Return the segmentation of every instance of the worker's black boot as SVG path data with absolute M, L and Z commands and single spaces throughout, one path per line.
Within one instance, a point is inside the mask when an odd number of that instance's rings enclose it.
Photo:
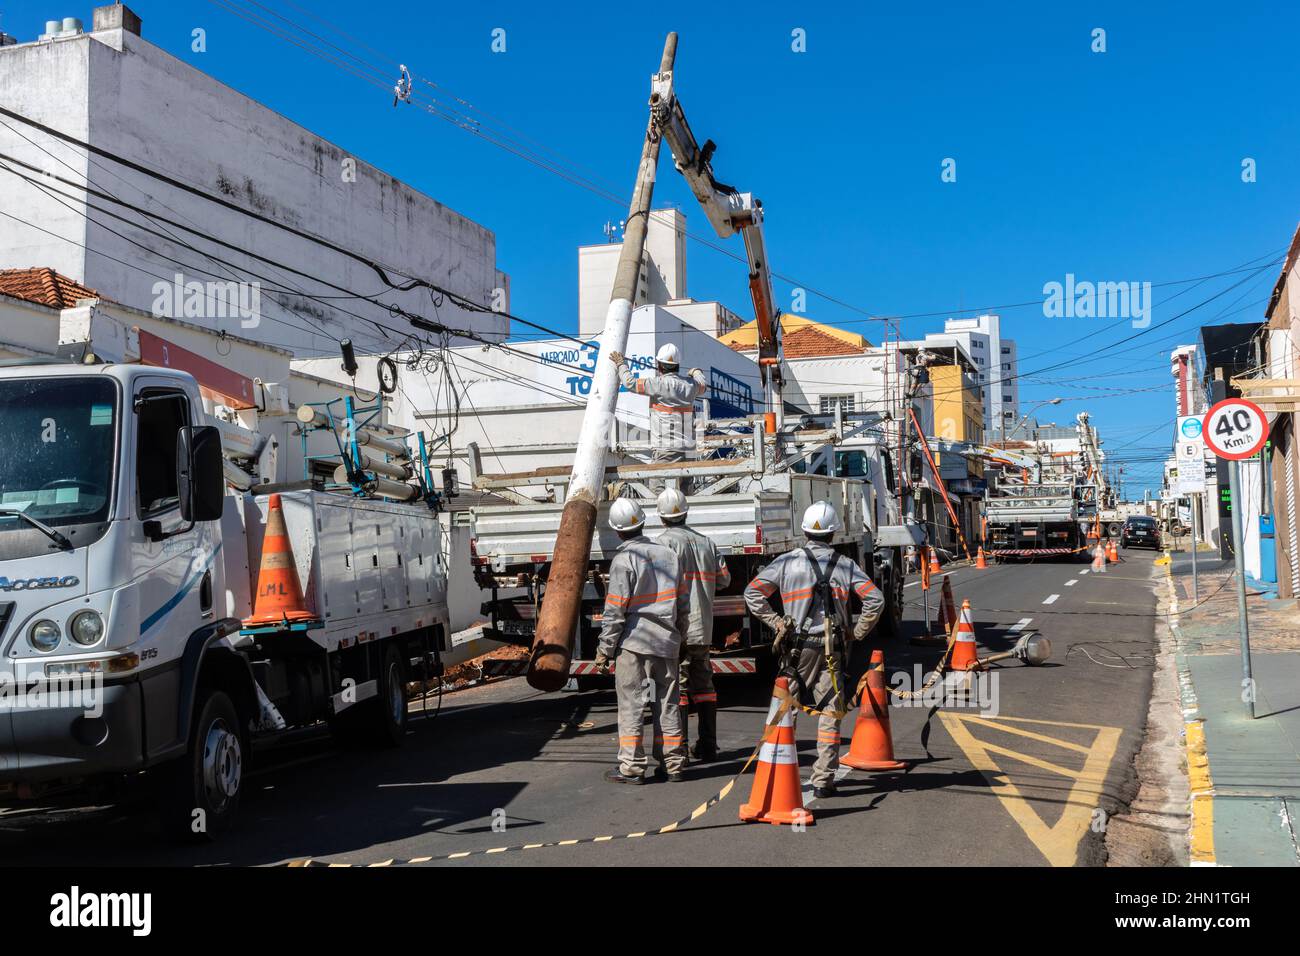
M 691 757 L 702 762 L 710 762 L 716 760 L 718 755 L 716 732 L 716 723 L 717 707 L 716 703 L 709 702 L 696 704 L 698 719 L 698 738 L 696 742 L 690 749 Z

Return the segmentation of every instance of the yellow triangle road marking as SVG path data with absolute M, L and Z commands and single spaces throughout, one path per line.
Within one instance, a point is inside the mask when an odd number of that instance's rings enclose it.
M 941 711 L 939 715 L 948 732 L 974 766 L 994 787 L 994 793 L 1007 811 L 1052 866 L 1070 866 L 1075 863 L 1079 842 L 1088 830 L 1101 797 L 1105 776 L 1118 746 L 1121 728 L 1097 725 L 1007 717 L 993 719 Z M 1060 817 L 1055 824 L 1048 826 L 1032 805 L 1032 798 L 1026 797 L 994 759 L 994 754 L 1070 779 L 1072 783 Z M 1086 754 L 1082 769 L 1076 770 L 1028 754 L 978 740 L 971 727 L 989 728 L 1061 749 Z M 1026 729 L 1019 724 L 1094 731 L 1091 746 Z

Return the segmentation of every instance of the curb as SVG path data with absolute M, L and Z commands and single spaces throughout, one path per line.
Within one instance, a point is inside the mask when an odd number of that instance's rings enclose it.
M 1165 567 L 1166 582 L 1169 592 L 1169 609 L 1166 622 L 1174 641 L 1174 658 L 1178 681 L 1183 720 L 1189 788 L 1189 809 L 1191 820 L 1188 837 L 1189 845 L 1189 862 L 1191 866 L 1218 866 L 1214 843 L 1214 789 L 1205 741 L 1204 724 L 1186 656 L 1183 649 L 1185 641 L 1178 623 L 1179 603 L 1173 580 L 1171 560 Z

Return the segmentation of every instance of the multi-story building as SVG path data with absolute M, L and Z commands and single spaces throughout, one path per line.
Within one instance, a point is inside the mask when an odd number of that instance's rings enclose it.
M 0 174 L 0 268 L 48 268 L 127 307 L 276 345 L 299 355 L 338 354 L 339 340 L 350 337 L 359 353 L 391 350 L 402 336 L 379 331 L 376 323 L 407 330 L 408 322 L 391 314 L 389 304 L 433 320 L 430 288 L 410 283 L 413 278 L 440 288 L 437 321 L 496 340 L 508 335 L 509 280 L 496 266 L 495 236 L 485 228 L 143 39 L 139 18 L 121 4 L 97 7 L 89 32 L 75 19 L 52 23 L 38 40 L 0 45 L 0 89 L 4 90 L 0 151 L 10 158 Z

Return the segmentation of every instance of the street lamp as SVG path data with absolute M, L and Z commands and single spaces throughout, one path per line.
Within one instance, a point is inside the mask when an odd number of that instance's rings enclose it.
M 1004 441 L 1009 441 L 1013 435 L 1017 432 L 1038 409 L 1050 405 L 1059 405 L 1062 401 L 1061 397 L 1058 397 L 1042 402 L 1036 405 L 1027 412 L 1012 430 L 1004 437 Z

